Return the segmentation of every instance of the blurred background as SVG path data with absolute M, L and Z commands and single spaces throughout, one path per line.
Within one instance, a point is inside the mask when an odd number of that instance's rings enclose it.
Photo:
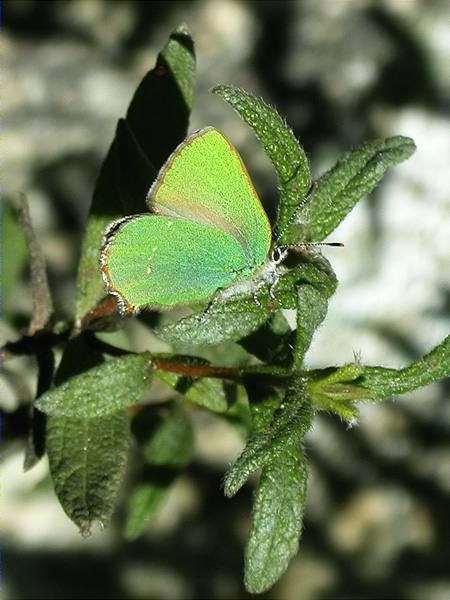
M 341 282 L 307 358 L 311 368 L 341 364 L 359 356 L 364 363 L 400 367 L 430 350 L 448 333 L 450 302 L 448 242 L 450 238 L 450 5 L 448 0 L 332 0 L 265 1 L 201 0 L 194 1 L 16 0 L 3 3 L 2 58 L 2 202 L 27 191 L 37 235 L 43 246 L 59 319 L 70 318 L 73 307 L 75 273 L 84 226 L 97 173 L 113 135 L 117 119 L 123 116 L 133 92 L 174 27 L 186 21 L 196 43 L 198 77 L 190 130 L 212 124 L 225 132 L 241 153 L 263 201 L 272 215 L 278 192 L 272 168 L 251 132 L 223 102 L 207 92 L 216 82 L 238 85 L 272 103 L 292 127 L 312 160 L 315 177 L 331 166 L 343 151 L 370 138 L 401 134 L 414 138 L 418 150 L 410 160 L 390 171 L 374 193 L 362 200 L 331 238 L 345 243 L 345 248 L 325 250 Z M 309 491 L 304 531 L 299 553 L 280 582 L 262 597 L 289 600 L 358 598 L 367 599 L 449 600 L 450 596 L 450 435 L 449 385 L 443 381 L 378 406 L 362 405 L 360 423 L 352 428 L 327 415 L 317 418 L 307 441 L 310 466 Z M 196 411 L 196 459 L 175 486 L 147 534 L 132 544 L 123 543 L 120 531 L 121 507 L 110 526 L 84 540 L 59 506 L 52 489 L 45 459 L 26 474 L 22 470 L 24 440 L 11 435 L 3 447 L 0 510 L 4 600 L 81 598 L 184 600 L 192 598 L 236 599 L 248 597 L 242 586 L 242 552 L 249 524 L 251 485 L 230 501 L 222 498 L 222 474 L 243 446 L 236 432 L 212 415 Z M 24 249 L 18 240 L 15 281 L 4 290 L 0 341 L 17 338 L 27 323 L 31 308 Z M 36 368 L 29 359 L 20 357 L 6 363 L 0 382 L 0 408 L 11 412 L 32 399 L 36 384 Z M 137 348 L 147 348 L 147 334 L 132 326 L 128 334 Z M 4 237 L 15 230 L 9 207 L 4 205 Z M 9 269 L 8 256 L 2 256 L 2 268 Z

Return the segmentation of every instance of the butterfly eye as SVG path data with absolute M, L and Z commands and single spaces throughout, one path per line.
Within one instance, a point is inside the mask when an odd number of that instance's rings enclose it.
M 283 249 L 279 247 L 275 247 L 272 252 L 272 262 L 276 265 L 280 264 L 285 257 L 286 253 L 287 252 Z

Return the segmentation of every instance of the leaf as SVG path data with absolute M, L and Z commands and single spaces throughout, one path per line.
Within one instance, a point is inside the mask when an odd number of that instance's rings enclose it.
M 193 443 L 193 436 L 191 424 L 184 409 L 175 401 L 166 406 L 156 409 L 150 406 L 141 411 L 133 421 L 132 431 L 146 465 L 171 467 L 175 468 L 184 467 L 190 461 Z
M 184 376 L 173 372 L 157 369 L 154 372 L 155 376 L 191 401 L 212 411 L 221 413 L 226 411 L 228 407 L 228 401 L 224 382 L 220 378 L 204 377 L 195 378 Z M 209 365 L 208 361 L 186 356 L 182 357 L 178 356 L 177 359 L 189 364 L 196 364 Z
M 47 421 L 47 438 L 46 443 L 51 475 L 56 493 L 63 508 L 68 515 L 79 527 L 83 535 L 87 535 L 94 519 L 106 524 L 112 512 L 125 467 L 129 438 L 129 421 L 123 410 L 114 414 L 91 419 L 48 416 Z M 88 344 L 88 334 L 82 334 L 71 339 L 67 344 L 55 377 L 55 383 L 59 386 L 82 374 L 88 369 L 101 365 L 104 360 L 102 353 Z
M 216 344 L 226 341 L 237 340 L 253 331 L 269 317 L 270 313 L 268 307 L 257 305 L 252 297 L 234 297 L 221 302 L 214 303 L 202 311 L 155 329 L 155 333 L 168 342 L 183 343 L 202 346 L 203 345 Z
M 357 382 L 365 391 L 366 397 L 380 399 L 407 392 L 450 375 L 450 336 L 448 336 L 429 353 L 402 370 L 379 367 L 364 366 Z
M 237 341 L 249 335 L 269 319 L 272 312 L 275 308 L 283 308 L 292 309 L 297 307 L 296 285 L 303 282 L 321 286 L 327 294 L 333 293 L 336 285 L 334 274 L 328 262 L 322 256 L 304 254 L 301 264 L 295 263 L 294 267 L 287 271 L 281 271 L 278 282 L 274 290 L 275 302 L 269 295 L 269 286 L 258 287 L 258 282 L 250 281 L 246 292 L 228 296 L 224 299 L 218 298 L 202 311 L 155 329 L 155 333 L 170 342 L 179 343 L 181 342 L 199 346 L 220 343 L 226 341 Z M 258 301 L 256 304 L 255 295 Z
M 78 418 L 52 417 L 47 420 L 47 450 L 51 474 L 57 496 L 65 512 L 78 527 L 83 535 L 89 534 L 92 523 L 97 520 L 103 525 L 107 524 L 113 511 L 118 489 L 124 472 L 129 442 L 129 422 L 125 412 L 121 411 L 110 415 L 92 419 Z
M 428 354 L 417 360 L 407 367 L 399 370 L 381 367 L 366 366 L 355 363 L 351 363 L 338 368 L 317 370 L 308 372 L 307 390 L 311 397 L 316 408 L 320 410 L 329 410 L 348 420 L 352 420 L 357 414 L 357 410 L 354 404 L 358 401 L 379 400 L 410 391 L 450 375 L 450 335 Z
M 148 208 L 145 201 L 147 193 L 158 170 L 178 144 L 186 137 L 193 90 L 195 63 L 192 41 L 186 27 L 181 27 L 173 32 L 163 50 L 158 56 L 155 68 L 146 75 L 137 89 L 128 109 L 126 119 L 119 122 L 116 134 L 102 167 L 96 185 L 83 243 L 77 278 L 76 305 L 76 319 L 80 322 L 87 313 L 92 310 L 105 294 L 104 287 L 99 268 L 100 250 L 106 226 L 112 221 L 125 215 L 146 212 Z
M 268 427 L 262 430 L 256 430 L 249 439 L 245 448 L 240 456 L 227 473 L 224 480 L 224 490 L 226 496 L 231 497 L 241 488 L 251 473 L 262 467 L 280 453 L 286 444 L 290 444 L 294 439 L 299 443 L 310 427 L 313 415 L 311 403 L 305 393 L 303 384 L 299 378 L 293 378 L 287 392 L 285 398 L 273 415 L 273 419 Z
M 328 305 L 328 297 L 316 288 L 308 284 L 298 285 L 297 292 L 298 296 L 297 319 L 297 326 L 295 334 L 294 362 L 293 369 L 298 370 L 301 366 L 305 355 L 310 346 L 314 333 L 326 316 Z
M 267 155 L 273 164 L 279 180 L 280 194 L 277 229 L 281 233 L 289 222 L 295 209 L 300 201 L 306 196 L 311 186 L 311 176 L 308 161 L 304 151 L 282 117 L 275 110 L 260 99 L 238 88 L 232 86 L 218 85 L 212 89 L 212 93 L 219 95 L 234 108 L 246 123 L 251 127 L 262 144 Z
M 159 170 L 176 146 L 185 139 L 192 105 L 195 76 L 195 61 L 194 44 L 186 25 L 181 25 L 171 34 L 167 43 L 157 58 L 155 67 L 146 75 L 137 89 L 127 112 L 126 119 L 144 153 L 152 165 Z
M 2 301 L 2 318 L 7 319 L 14 308 L 13 303 L 13 295 L 22 271 L 26 262 L 27 252 L 24 234 L 23 230 L 18 221 L 17 213 L 10 202 L 4 200 L 2 205 L 1 218 L 0 222 L 1 230 L 0 242 L 1 246 L 1 279 Z
M 300 205 L 292 217 L 289 225 L 279 240 L 283 243 L 292 243 L 312 240 L 319 241 L 327 237 L 339 224 L 351 210 L 360 198 L 373 189 L 382 178 L 387 168 L 405 160 L 411 156 L 415 150 L 415 144 L 410 138 L 399 136 L 385 138 L 366 143 L 345 154 L 332 169 L 323 175 L 316 181 L 311 195 L 306 203 Z M 298 224 L 302 225 L 303 232 L 299 238 Z
M 269 320 L 264 323 L 254 332 L 240 341 L 240 345 L 248 352 L 255 356 L 260 360 L 270 364 L 285 365 L 290 360 L 291 350 L 287 345 L 291 332 L 290 326 L 281 312 L 275 312 L 270 316 Z
M 245 588 L 252 593 L 259 593 L 269 588 L 285 570 L 290 560 L 297 550 L 306 491 L 306 469 L 298 435 L 293 435 L 281 446 L 269 451 L 270 457 L 263 467 L 258 485 L 254 494 L 251 530 L 245 553 Z M 252 414 L 254 433 L 264 433 L 279 416 L 277 410 L 280 404 L 279 393 L 269 388 L 263 388 L 258 380 L 253 379 L 247 386 Z
M 126 509 L 126 514 L 123 533 L 126 540 L 132 541 L 138 538 L 147 528 L 160 507 L 167 494 L 169 485 L 172 483 L 172 479 L 168 482 L 166 476 L 158 480 L 153 469 L 149 473 L 143 473 L 139 482 L 133 488 L 128 499 Z
M 244 580 L 246 589 L 251 593 L 262 593 L 275 583 L 286 569 L 291 559 L 297 552 L 305 501 L 307 477 L 305 461 L 298 442 L 294 440 L 284 446 L 276 456 L 272 455 L 268 463 L 263 467 L 258 487 L 254 495 L 250 536 L 246 547 Z
M 146 465 L 141 477 L 131 494 L 128 502 L 124 533 L 127 539 L 131 540 L 137 538 L 146 528 L 165 497 L 169 488 L 183 467 L 188 464 L 192 456 L 193 444 L 193 436 L 191 424 L 185 413 L 177 403 L 172 403 L 170 407 L 156 411 L 150 406 L 135 417 L 132 428 Z
M 111 414 L 137 403 L 148 388 L 152 377 L 149 352 L 136 355 L 128 355 L 110 359 L 104 364 L 91 368 L 80 374 L 71 377 L 59 386 L 53 388 L 38 399 L 36 406 L 46 414 L 74 418 L 94 418 Z

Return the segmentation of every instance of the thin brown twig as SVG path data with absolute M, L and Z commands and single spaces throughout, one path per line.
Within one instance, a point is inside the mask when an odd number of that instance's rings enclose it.
M 53 304 L 48 283 L 45 261 L 34 231 L 30 217 L 28 200 L 25 193 L 21 193 L 19 205 L 19 219 L 23 228 L 30 261 L 31 290 L 32 292 L 33 314 L 28 331 L 28 335 L 33 335 L 47 326 L 53 314 Z

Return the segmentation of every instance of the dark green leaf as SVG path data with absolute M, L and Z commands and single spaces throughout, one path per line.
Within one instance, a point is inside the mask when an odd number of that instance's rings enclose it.
M 217 344 L 226 341 L 235 341 L 249 335 L 266 322 L 275 308 L 286 308 L 293 309 L 297 307 L 297 299 L 296 286 L 301 283 L 309 283 L 323 287 L 324 294 L 331 295 L 334 291 L 336 284 L 334 274 L 328 262 L 322 257 L 318 255 L 309 255 L 305 253 L 300 264 L 288 270 L 282 267 L 277 285 L 274 290 L 275 301 L 269 295 L 269 286 L 258 287 L 256 280 L 250 281 L 246 292 L 228 296 L 224 299 L 217 297 L 207 309 L 156 329 L 156 333 L 168 341 L 178 343 L 182 342 L 197 345 Z
M 225 476 L 224 483 L 225 494 L 230 497 L 234 495 L 246 481 L 249 475 L 269 462 L 273 457 L 277 456 L 284 447 L 294 441 L 300 442 L 310 427 L 313 413 L 311 403 L 304 391 L 304 386 L 300 379 L 293 379 L 283 401 L 273 415 L 270 425 L 265 429 L 255 431 L 249 439 L 243 452 Z
M 212 411 L 221 413 L 226 411 L 228 407 L 228 402 L 223 380 L 216 378 L 200 377 L 202 378 L 192 378 L 180 375 L 176 373 L 162 370 L 155 370 L 154 374 L 168 385 L 191 401 Z M 208 364 L 208 361 L 202 361 L 202 364 Z M 187 360 L 188 356 L 182 359 Z
M 138 402 L 149 387 L 152 375 L 149 352 L 137 355 L 128 355 L 110 359 L 106 363 L 92 368 L 80 374 L 74 376 L 45 394 L 36 402 L 36 406 L 45 413 L 55 416 L 94 418 L 115 413 L 120 409 L 128 407 Z
M 409 158 L 415 150 L 415 144 L 409 137 L 395 136 L 390 138 L 377 140 L 364 144 L 345 154 L 332 169 L 319 178 L 315 183 L 313 192 L 306 203 L 298 208 L 291 218 L 291 225 L 284 231 L 280 241 L 284 243 L 293 243 L 311 240 L 320 241 L 327 237 L 339 224 L 351 210 L 360 198 L 373 189 L 382 178 L 387 168 Z
M 146 75 L 137 89 L 127 112 L 126 119 L 145 154 L 152 165 L 159 170 L 171 153 L 186 137 L 192 103 L 195 78 L 195 57 L 193 41 L 186 26 L 182 25 L 174 31 L 157 59 L 154 69 Z
M 93 521 L 99 521 L 102 525 L 106 525 L 112 513 L 125 466 L 129 441 L 129 422 L 126 414 L 122 411 L 103 417 L 90 419 L 57 417 L 49 417 L 47 425 L 47 451 L 49 459 L 50 470 L 56 493 L 65 512 L 78 526 L 83 535 L 88 535 Z
M 290 327 L 282 313 L 278 311 L 270 316 L 269 320 L 265 322 L 262 326 L 248 336 L 239 341 L 245 350 L 255 356 L 260 360 L 270 364 L 285 365 L 290 361 L 291 349 L 287 346 L 291 331 Z
M 316 288 L 308 284 L 298 285 L 297 291 L 298 295 L 297 324 L 295 335 L 294 364 L 293 368 L 296 370 L 300 368 L 306 353 L 310 346 L 314 332 L 322 322 L 326 316 L 328 305 L 328 300 L 327 295 L 322 293 Z
M 250 593 L 262 593 L 273 585 L 286 569 L 291 559 L 297 552 L 305 501 L 307 476 L 305 462 L 298 441 L 294 440 L 282 447 L 277 455 L 272 454 L 268 463 L 263 467 L 258 487 L 254 495 L 250 536 L 246 547 L 244 580 L 246 588 Z
M 277 231 L 282 232 L 290 220 L 298 204 L 307 194 L 311 185 L 311 176 L 308 161 L 304 151 L 282 117 L 275 110 L 260 99 L 240 89 L 231 86 L 219 85 L 211 91 L 220 96 L 235 109 L 247 124 L 251 127 L 262 144 L 267 155 L 273 164 L 279 180 L 280 194 Z
M 169 342 L 180 343 L 186 343 L 199 346 L 237 340 L 253 331 L 259 326 L 266 321 L 270 314 L 268 306 L 256 304 L 253 295 L 230 297 L 223 301 L 215 302 L 201 312 L 186 317 L 176 322 L 170 323 L 156 329 L 156 333 Z M 258 299 L 262 295 L 258 293 Z
M 147 465 L 172 467 L 176 468 L 185 466 L 189 462 L 192 450 L 193 438 L 191 424 L 184 409 L 174 402 L 167 406 L 156 409 L 150 406 L 141 411 L 133 421 L 132 431 L 144 460 Z
M 160 507 L 167 494 L 169 485 L 163 477 L 161 482 L 156 476 L 153 469 L 148 476 L 144 471 L 141 479 L 133 488 L 128 499 L 126 510 L 126 518 L 123 532 L 126 539 L 131 541 L 139 537 L 145 531 Z
M 450 376 L 450 336 L 448 336 L 429 353 L 403 369 L 391 369 L 380 367 L 363 366 L 360 378 L 356 382 L 366 390 L 366 397 L 381 399 L 406 392 L 428 384 L 434 381 Z
M 190 422 L 185 412 L 174 402 L 171 406 L 156 410 L 150 407 L 138 414 L 133 423 L 133 431 L 144 459 L 146 465 L 141 477 L 131 494 L 128 502 L 125 526 L 125 535 L 127 539 L 135 539 L 145 530 L 166 495 L 169 488 L 183 467 L 190 461 L 193 447 L 193 435 Z
M 136 91 L 128 109 L 125 121 L 120 121 L 115 137 L 101 169 L 94 193 L 90 214 L 86 227 L 77 278 L 76 319 L 81 320 L 101 299 L 105 293 L 99 267 L 100 250 L 106 226 L 112 221 L 125 215 L 148 211 L 145 198 L 157 171 L 175 148 L 186 136 L 193 89 L 195 62 L 192 41 L 185 27 L 175 30 L 158 58 L 155 68 L 146 75 Z

